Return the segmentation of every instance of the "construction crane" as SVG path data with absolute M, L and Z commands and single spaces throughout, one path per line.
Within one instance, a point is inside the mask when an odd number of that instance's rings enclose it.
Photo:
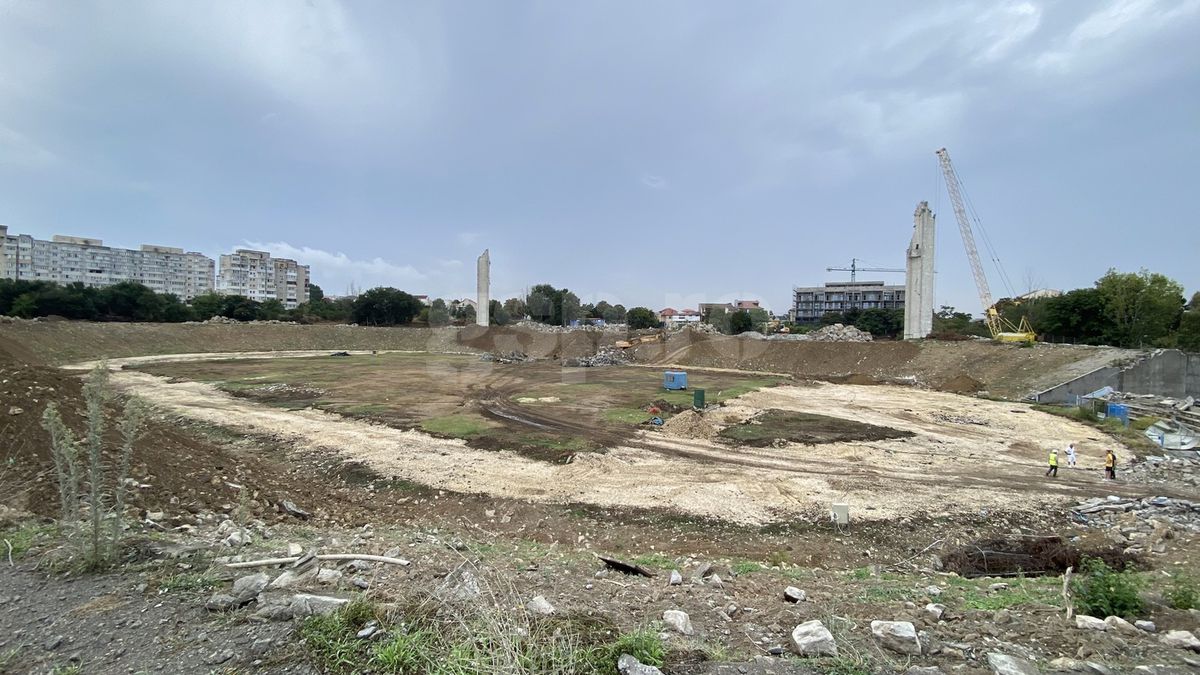
M 1033 343 L 1036 337 L 1026 317 L 1021 318 L 1019 325 L 1014 325 L 999 314 L 992 299 L 990 288 L 976 248 L 974 236 L 966 208 L 961 182 L 952 164 L 947 150 L 943 148 L 936 152 L 945 180 L 948 192 L 958 223 L 963 242 L 983 308 L 985 322 L 993 339 L 1002 342 Z
M 825 271 L 848 271 L 851 273 L 850 282 L 855 281 L 857 271 L 869 272 L 878 272 L 903 273 L 907 270 L 895 268 L 869 267 L 864 267 L 858 266 L 856 258 L 852 258 L 852 264 L 848 267 L 827 267 Z

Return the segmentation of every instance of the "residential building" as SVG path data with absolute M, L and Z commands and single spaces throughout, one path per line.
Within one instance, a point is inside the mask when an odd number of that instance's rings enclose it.
M 699 323 L 701 320 L 701 315 L 699 311 L 690 309 L 678 310 L 668 307 L 658 312 L 658 319 L 670 327 L 693 323 Z
M 836 312 L 843 313 L 851 309 L 904 309 L 905 285 L 886 285 L 881 281 L 852 281 L 850 282 L 828 282 L 822 287 L 797 287 L 793 289 L 793 306 L 790 317 L 792 321 L 801 323 L 819 321 L 825 313 Z
M 241 295 L 259 302 L 275 299 L 281 302 L 286 309 L 293 309 L 308 301 L 309 285 L 309 266 L 298 264 L 294 259 L 272 258 L 268 252 L 237 248 L 234 253 L 220 255 L 220 270 L 217 277 L 216 292 L 226 295 Z
M 198 295 L 212 291 L 214 287 L 214 261 L 203 254 L 172 247 L 145 245 L 136 250 L 104 246 L 102 240 L 88 238 L 54 235 L 50 241 L 36 239 L 29 235 L 8 234 L 8 227 L 0 224 L 0 278 L 53 282 L 60 284 L 82 283 L 90 287 L 104 287 L 127 281 L 140 283 L 159 293 L 172 293 L 186 301 Z

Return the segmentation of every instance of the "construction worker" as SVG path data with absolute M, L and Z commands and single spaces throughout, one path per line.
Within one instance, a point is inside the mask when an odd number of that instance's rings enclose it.
M 1115 480 L 1115 471 L 1116 457 L 1115 453 L 1112 449 L 1108 449 L 1106 454 L 1105 463 L 1105 478 L 1111 480 Z
M 1073 443 L 1069 443 L 1066 449 L 1066 454 L 1068 466 L 1070 468 L 1076 468 L 1077 457 L 1075 447 Z
M 1049 467 L 1045 475 L 1057 477 L 1058 463 L 1058 454 L 1057 450 L 1052 448 L 1049 453 Z

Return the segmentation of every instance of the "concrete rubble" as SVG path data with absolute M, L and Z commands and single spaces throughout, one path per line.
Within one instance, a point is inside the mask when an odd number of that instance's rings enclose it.
M 819 329 L 808 333 L 774 333 L 769 335 L 753 332 L 742 333 L 739 337 L 755 339 L 778 341 L 804 341 L 827 342 L 868 342 L 873 341 L 873 337 L 869 332 L 863 331 L 853 326 L 847 326 L 837 323 Z
M 1147 553 L 1162 554 L 1167 550 L 1166 540 L 1174 537 L 1177 531 L 1200 533 L 1200 503 L 1162 496 L 1133 499 L 1110 496 L 1106 498 L 1095 498 L 1079 504 L 1072 509 L 1072 517 L 1079 525 L 1103 530 L 1114 543 L 1125 547 L 1125 553 L 1132 555 Z
M 532 360 L 526 353 L 514 350 L 509 352 L 487 353 L 483 354 L 479 357 L 480 361 L 507 364 L 522 363 Z
M 603 346 L 592 356 L 572 358 L 564 360 L 562 365 L 569 367 L 596 367 L 625 365 L 631 362 L 629 356 L 625 350 L 613 347 Z

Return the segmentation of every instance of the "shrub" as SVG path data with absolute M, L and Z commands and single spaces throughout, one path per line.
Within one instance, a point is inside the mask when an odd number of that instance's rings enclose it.
M 1128 566 L 1122 570 L 1117 570 L 1111 567 L 1102 560 L 1095 558 L 1086 558 L 1081 563 L 1082 573 L 1072 582 L 1072 591 L 1077 609 L 1080 613 L 1098 617 L 1117 616 L 1128 618 L 1136 617 L 1142 611 L 1142 603 L 1139 592 L 1143 582 L 1132 568 Z
M 1200 608 L 1200 594 L 1195 579 L 1186 575 L 1180 574 L 1175 576 L 1170 587 L 1165 595 L 1171 607 L 1178 610 L 1188 610 Z
M 103 450 L 103 439 L 106 422 L 106 405 L 111 397 L 106 364 L 100 364 L 89 376 L 83 389 L 86 406 L 86 433 L 81 442 L 64 422 L 56 404 L 50 402 L 43 415 L 43 425 L 51 435 L 51 449 L 59 491 L 60 507 L 60 526 L 69 546 L 79 555 L 86 569 L 100 569 L 113 561 L 124 533 L 125 521 L 124 517 L 126 488 L 133 446 L 140 434 L 144 411 L 136 399 L 128 399 L 118 427 L 121 443 L 114 466 L 111 459 L 106 462 Z M 86 503 L 86 526 L 80 526 L 80 502 Z

